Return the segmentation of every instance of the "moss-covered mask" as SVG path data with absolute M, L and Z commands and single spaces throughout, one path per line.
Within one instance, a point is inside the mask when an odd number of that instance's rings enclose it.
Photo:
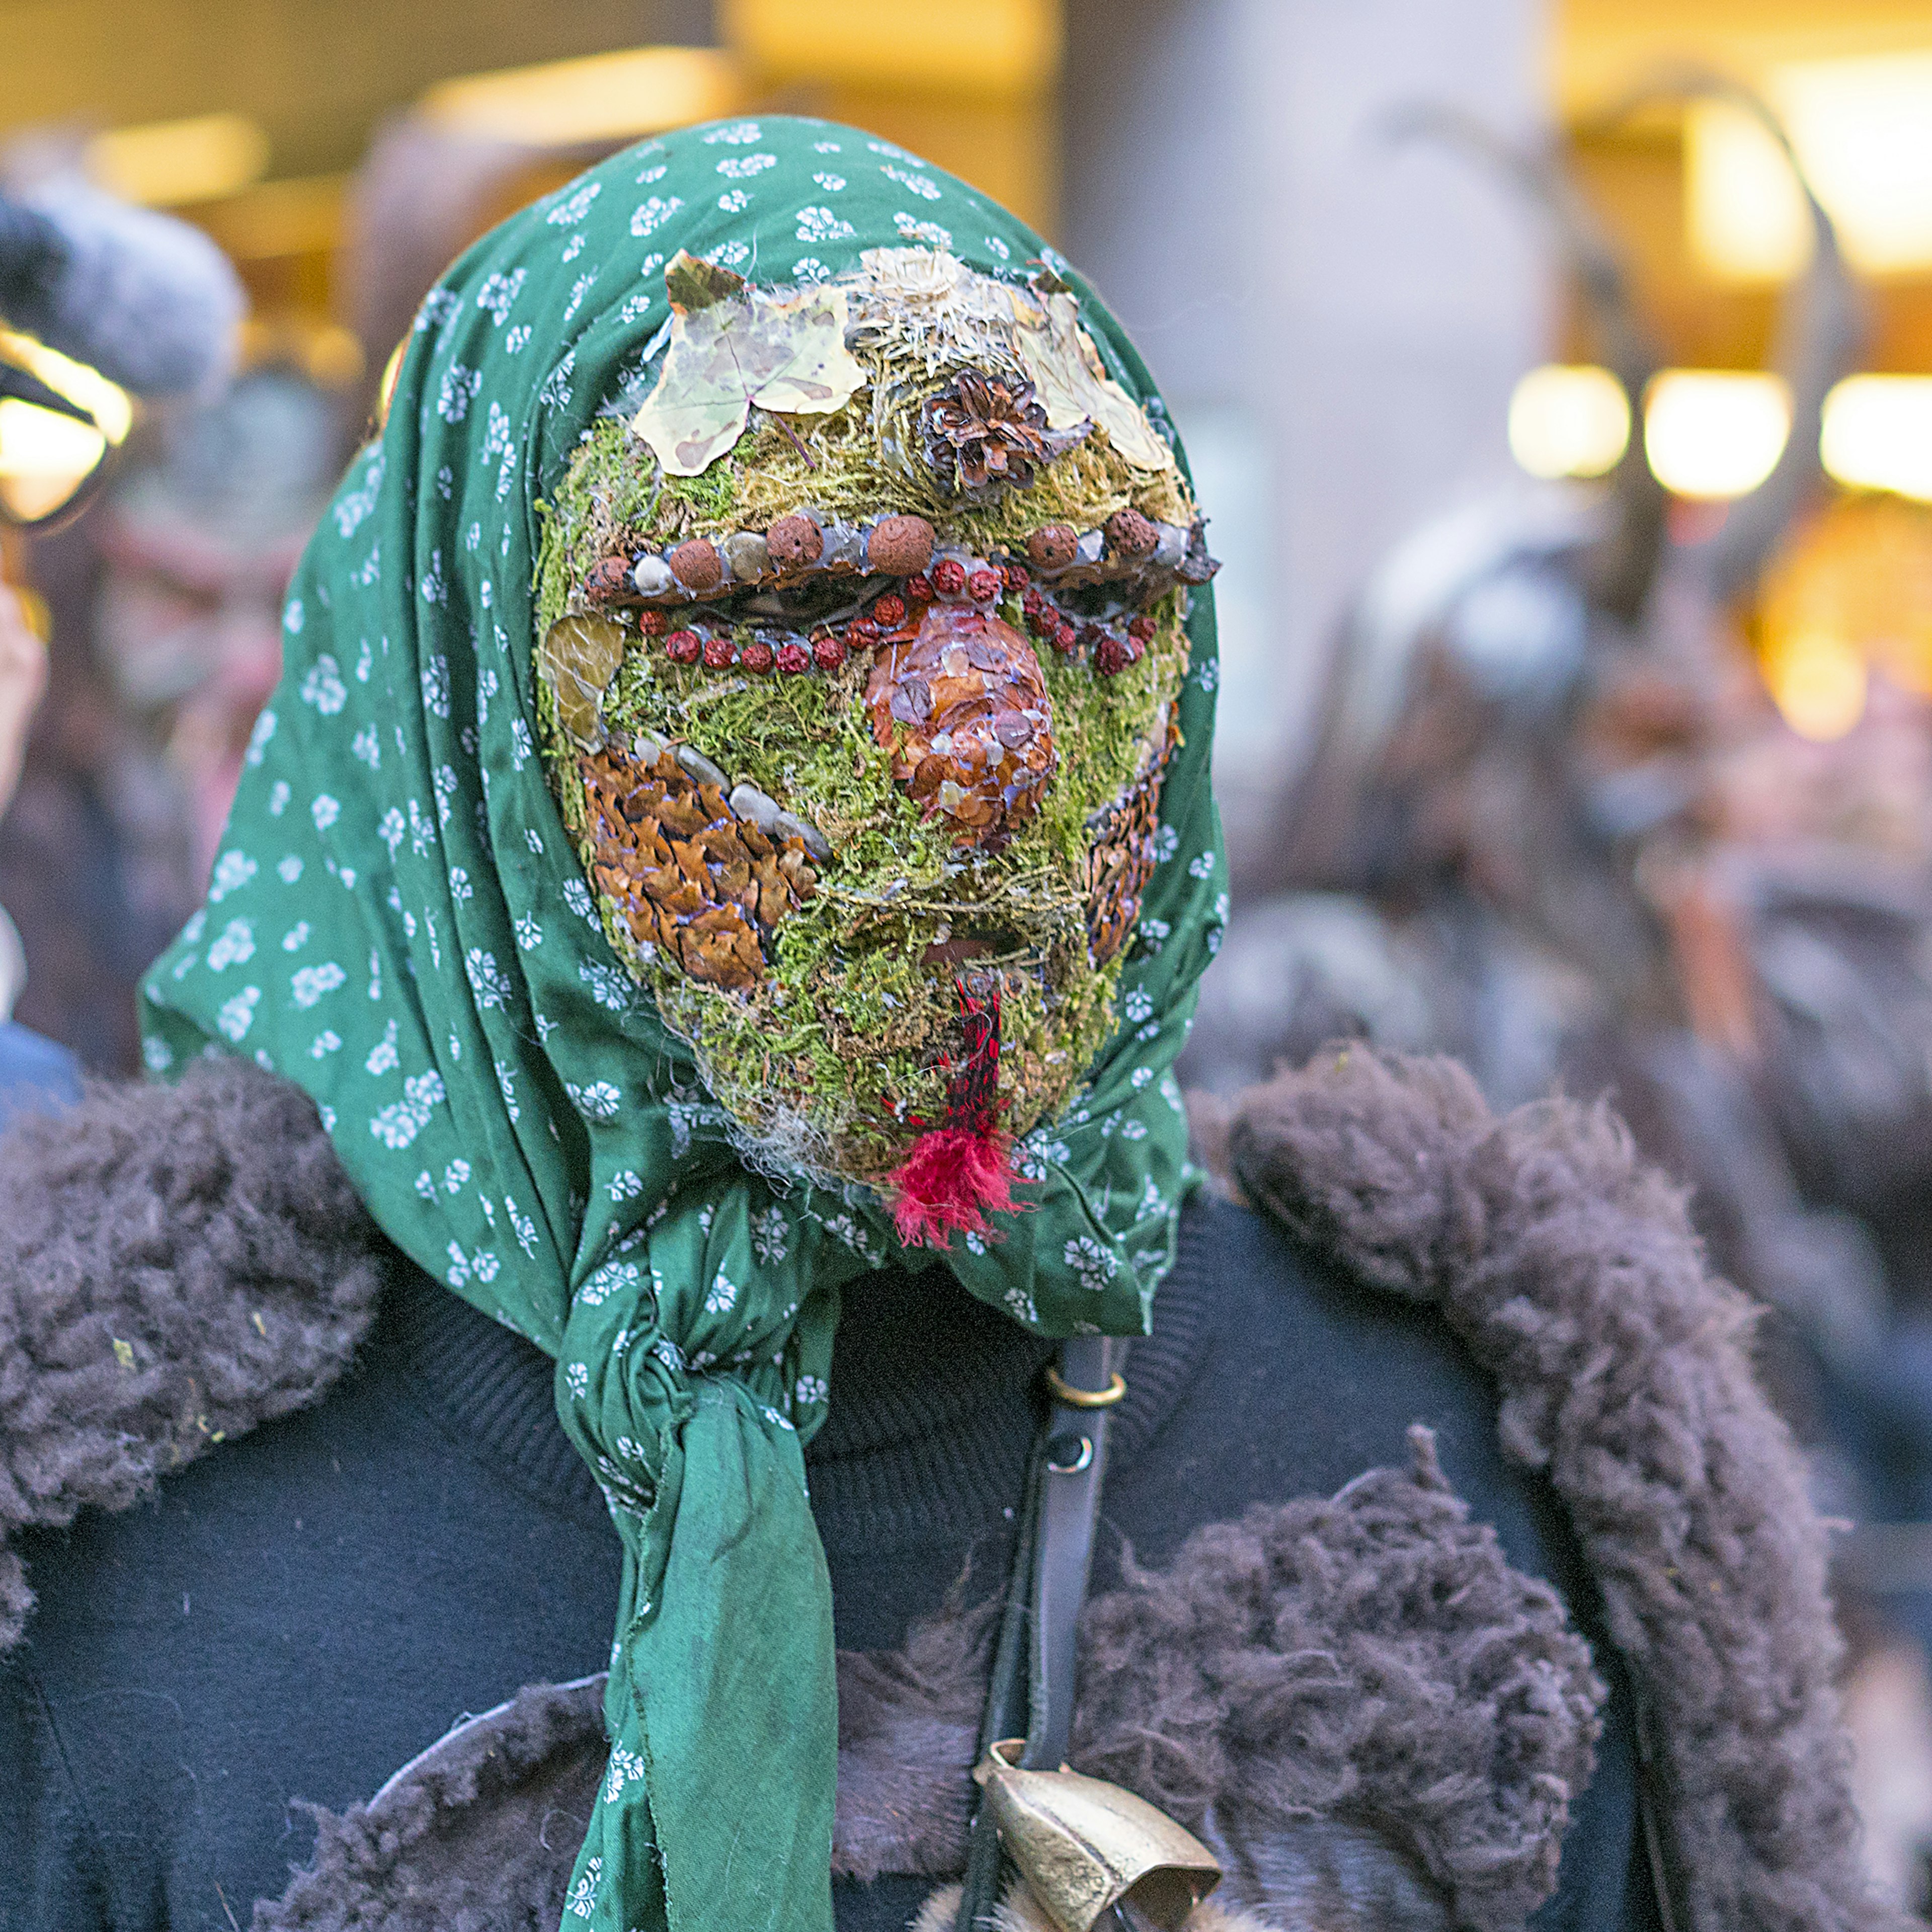
M 1212 574 L 1199 518 L 1166 440 L 1106 370 L 1057 275 L 1001 281 L 925 247 L 871 250 L 836 279 L 767 288 L 681 254 L 665 271 L 672 315 L 650 361 L 643 406 L 595 424 L 557 493 L 540 561 L 542 714 L 555 784 L 613 946 L 697 1055 L 713 1095 L 783 1166 L 880 1185 L 908 1239 L 980 1227 L 981 1206 L 1007 1206 L 1008 1142 L 1060 1111 L 1115 1018 L 1114 983 L 1156 856 L 1161 783 L 1178 734 L 1189 588 Z

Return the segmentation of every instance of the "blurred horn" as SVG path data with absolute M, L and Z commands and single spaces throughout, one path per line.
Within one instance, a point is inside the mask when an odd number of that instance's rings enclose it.
M 1712 594 L 1726 602 L 1750 590 L 1766 560 L 1822 478 L 1819 443 L 1824 403 L 1832 386 L 1852 367 L 1864 335 L 1864 304 L 1842 252 L 1834 224 L 1817 199 L 1781 122 L 1762 97 L 1732 77 L 1702 68 L 1677 67 L 1663 70 L 1626 94 L 1593 126 L 1622 121 L 1640 106 L 1662 100 L 1727 100 L 1757 119 L 1777 144 L 1804 200 L 1813 230 L 1814 248 L 1810 266 L 1788 288 L 1780 303 L 1772 364 L 1788 386 L 1792 401 L 1791 430 L 1777 464 L 1762 484 L 1734 504 L 1717 533 L 1687 552 L 1705 570 Z
M 1666 494 L 1648 470 L 1641 431 L 1644 393 L 1662 362 L 1656 344 L 1638 312 L 1621 256 L 1552 146 L 1518 147 L 1463 110 L 1437 104 L 1418 103 L 1398 109 L 1382 124 L 1389 138 L 1432 140 L 1474 158 L 1508 182 L 1546 218 L 1554 232 L 1581 298 L 1590 335 L 1625 395 L 1632 433 L 1610 481 L 1616 512 L 1604 538 L 1592 546 L 1585 566 L 1585 587 L 1594 604 L 1624 623 L 1634 622 L 1647 600 L 1665 542 Z

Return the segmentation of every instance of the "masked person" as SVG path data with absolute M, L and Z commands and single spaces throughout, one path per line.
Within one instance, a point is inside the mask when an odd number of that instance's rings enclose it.
M 282 610 L 289 578 L 328 495 L 337 452 L 330 400 L 314 383 L 292 371 L 266 367 L 239 379 L 220 399 L 172 422 L 148 458 L 116 486 L 100 520 L 98 540 L 106 565 L 95 612 L 96 647 L 122 702 L 154 738 L 181 793 L 195 880 L 207 879 L 256 719 L 280 675 Z
M 1225 910 L 1208 766 L 1216 662 L 1203 523 L 1151 381 L 1106 309 L 1040 240 L 966 187 L 850 128 L 778 117 L 693 129 L 608 160 L 476 244 L 424 304 L 379 440 L 354 461 L 292 586 L 281 685 L 258 726 L 205 905 L 149 981 L 148 1062 L 166 1083 L 16 1128 L 0 1148 L 4 1633 L 0 1839 L 12 1925 L 340 1926 L 850 1928 L 982 1922 L 1354 1926 L 1645 1925 L 1666 1892 L 1680 1925 L 1875 1925 L 1845 1794 L 1819 1531 L 1792 1450 L 1751 1384 L 1736 1298 L 1705 1278 L 1680 1208 L 1606 1118 L 1553 1106 L 1496 1123 L 1454 1068 L 1332 1054 L 1243 1103 L 1225 1138 L 1244 1207 L 1194 1193 L 1173 1062 Z

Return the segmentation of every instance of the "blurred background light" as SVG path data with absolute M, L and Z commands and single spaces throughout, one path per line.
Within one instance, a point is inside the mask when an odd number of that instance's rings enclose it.
M 1609 370 L 1592 365 L 1548 364 L 1532 370 L 1520 380 L 1511 397 L 1508 420 L 1510 448 L 1517 463 L 1531 475 L 1545 478 L 1600 476 L 1616 466 L 1628 445 L 1630 415 L 1623 388 Z
M 1770 473 L 1790 431 L 1789 394 L 1780 378 L 1760 373 L 1679 369 L 1662 371 L 1650 384 L 1645 403 L 1645 452 L 1653 473 L 1674 494 L 1691 499 L 1724 500 L 1746 494 Z M 1622 386 L 1608 369 L 1588 364 L 1548 364 L 1531 370 L 1518 382 L 1510 403 L 1509 445 L 1517 464 L 1530 474 L 1544 478 L 1599 476 L 1613 467 L 1627 446 L 1630 414 Z M 1860 427 L 1854 429 L 1854 445 L 1862 450 L 1875 446 L 1873 433 Z M 1868 406 L 1854 400 L 1855 415 Z
M 1793 147 L 1822 204 L 1835 220 L 1849 260 L 1868 274 L 1910 273 L 1932 268 L 1932 52 L 1900 52 L 1878 56 L 1790 63 L 1774 67 L 1766 80 L 1766 95 L 1788 125 Z M 1779 280 L 1798 272 L 1809 259 L 1812 233 L 1802 199 L 1779 148 L 1760 122 L 1738 107 L 1709 101 L 1690 108 L 1685 124 L 1687 221 L 1694 254 L 1714 274 L 1737 281 Z
M 718 0 L 718 20 L 728 43 L 742 50 L 766 78 L 778 82 L 833 78 L 850 83 L 919 84 L 998 94 L 1033 94 L 1052 83 L 1059 71 L 1063 34 L 1060 7 L 1037 0 L 974 0 L 970 6 L 910 6 L 903 0 L 842 0 L 838 5 L 800 5 L 796 0 Z
M 133 420 L 132 404 L 126 392 L 93 370 L 19 334 L 0 331 L 0 357 L 28 372 L 94 416 L 95 427 L 14 397 L 0 400 L 0 500 L 13 517 L 30 522 L 48 514 L 68 500 L 81 483 L 128 434 Z
M 29 336 L 0 329 L 0 356 L 34 376 L 70 400 L 88 410 L 110 443 L 117 445 L 124 440 L 133 423 L 134 406 L 128 392 L 90 367 L 55 352 Z
M 250 116 L 236 112 L 216 112 L 115 129 L 96 136 L 86 146 L 84 160 L 89 174 L 107 189 L 133 202 L 153 207 L 177 206 L 236 194 L 262 178 L 269 159 L 269 139 L 261 124 Z
M 1843 736 L 1858 723 L 1866 706 L 1868 672 L 1865 656 L 1852 641 L 1832 631 L 1815 630 L 1768 642 L 1761 659 L 1766 682 L 1784 718 L 1800 735 L 1816 741 L 1828 741 Z
M 1790 402 L 1786 386 L 1775 376 L 1754 372 L 1670 369 L 1659 374 L 1650 385 L 1645 412 L 1645 450 L 1652 470 L 1658 481 L 1675 495 L 1690 499 L 1726 500 L 1744 495 L 1765 479 L 1778 460 L 1790 428 Z
M 538 147 L 568 146 L 621 140 L 732 113 L 744 105 L 745 91 L 736 64 L 726 52 L 703 48 L 658 46 L 550 62 L 443 81 L 426 90 L 421 104 L 428 118 L 441 126 Z
M 1862 374 L 1838 383 L 1826 400 L 1820 446 L 1824 467 L 1834 480 L 1847 487 L 1886 490 L 1923 500 L 1932 500 L 1932 376 Z

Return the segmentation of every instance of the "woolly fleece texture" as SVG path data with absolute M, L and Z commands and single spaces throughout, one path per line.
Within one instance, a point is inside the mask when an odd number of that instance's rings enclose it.
M 1244 1853 L 1312 1817 L 1371 1826 L 1401 1846 L 1453 1900 L 1456 1924 L 1482 1932 L 1514 1925 L 1554 1892 L 1570 1802 L 1588 1783 L 1604 1691 L 1553 1589 L 1511 1570 L 1488 1526 L 1474 1525 L 1440 1472 L 1430 1432 L 1412 1430 L 1412 1472 L 1370 1471 L 1330 1499 L 1301 1498 L 1195 1532 L 1166 1573 L 1126 1570 L 1126 1586 L 1089 1606 L 1076 1746 L 1078 1768 L 1118 1783 Z
M 34 1600 L 22 1563 L 4 1540 L 18 1528 L 68 1523 L 82 1508 L 124 1509 L 151 1489 L 155 1478 L 224 1440 L 318 1398 L 344 1372 L 373 1318 L 387 1253 L 301 1090 L 247 1064 L 225 1058 L 198 1066 L 177 1088 L 98 1086 L 64 1112 L 22 1116 L 0 1139 L 0 1224 L 9 1237 L 0 1259 L 0 1649 L 18 1640 Z
M 1642 1162 L 1608 1111 L 1550 1102 L 1496 1120 L 1466 1076 L 1448 1063 L 1384 1059 L 1358 1047 L 1324 1055 L 1244 1097 L 1226 1124 L 1227 1162 L 1248 1193 L 1365 1286 L 1438 1304 L 1501 1387 L 1504 1442 L 1526 1464 L 1546 1468 L 1569 1508 L 1652 1720 L 1678 1891 L 1696 1932 L 1743 1924 L 1792 1932 L 1902 1924 L 1870 1897 L 1859 1860 L 1832 1675 L 1838 1648 L 1823 1593 L 1824 1544 L 1795 1449 L 1750 1379 L 1744 1298 L 1708 1277 L 1678 1192 Z M 0 1140 L 0 1222 L 14 1237 L 0 1259 L 0 1528 L 68 1521 L 82 1507 L 124 1508 L 164 1468 L 319 1394 L 345 1367 L 368 1322 L 386 1253 L 345 1182 L 308 1101 L 256 1070 L 229 1061 L 200 1070 L 182 1089 L 98 1091 L 65 1116 L 22 1121 Z M 32 1600 L 16 1559 L 0 1552 L 0 1641 L 16 1637 Z M 1239 1754 L 1240 1738 L 1180 1727 L 1190 1748 L 1168 1771 L 1184 1797 L 1203 1749 Z M 1202 1688 L 1191 1676 L 1174 1688 L 1176 1712 L 1192 1710 Z M 1165 1616 L 1197 1614 L 1184 1585 Z
M 1197 1532 L 1164 1571 L 1130 1570 L 1125 1586 L 1091 1604 L 1085 1618 L 1077 1767 L 1122 1782 L 1210 1838 L 1227 1868 L 1220 1902 L 1309 1925 L 1504 1932 L 1552 1890 L 1569 1798 L 1588 1781 L 1601 1690 L 1552 1591 L 1510 1570 L 1490 1530 L 1473 1525 L 1442 1477 L 1427 1431 L 1415 1431 L 1412 1472 L 1371 1471 L 1331 1498 L 1306 1498 Z M 337 1819 L 320 1810 L 315 1864 L 256 1919 L 257 1932 L 427 1932 L 433 1924 L 488 1932 L 554 1923 L 604 1757 L 598 1680 L 536 1690 L 448 1735 L 374 1799 Z M 833 1871 L 860 1880 L 889 1872 L 954 1876 L 964 1863 L 974 1736 L 987 1663 L 988 1616 L 970 1612 L 921 1626 L 902 1652 L 839 1657 L 841 1738 Z
M 1708 1276 L 1679 1190 L 1640 1160 L 1628 1132 L 1607 1108 L 1551 1100 L 1495 1119 L 1468 1075 L 1453 1062 L 1380 1055 L 1336 1048 L 1242 1097 L 1228 1126 L 1228 1162 L 1250 1197 L 1355 1276 L 1385 1291 L 1436 1304 L 1500 1387 L 1505 1450 L 1548 1474 L 1564 1502 L 1604 1596 L 1612 1634 L 1632 1665 L 1658 1760 L 1673 1887 L 1696 1931 L 1898 1926 L 1905 1922 L 1873 1896 L 1862 1862 L 1833 1678 L 1839 1649 L 1825 1593 L 1825 1534 L 1808 1498 L 1801 1458 L 1753 1380 L 1747 1350 L 1752 1311 L 1742 1294 Z

